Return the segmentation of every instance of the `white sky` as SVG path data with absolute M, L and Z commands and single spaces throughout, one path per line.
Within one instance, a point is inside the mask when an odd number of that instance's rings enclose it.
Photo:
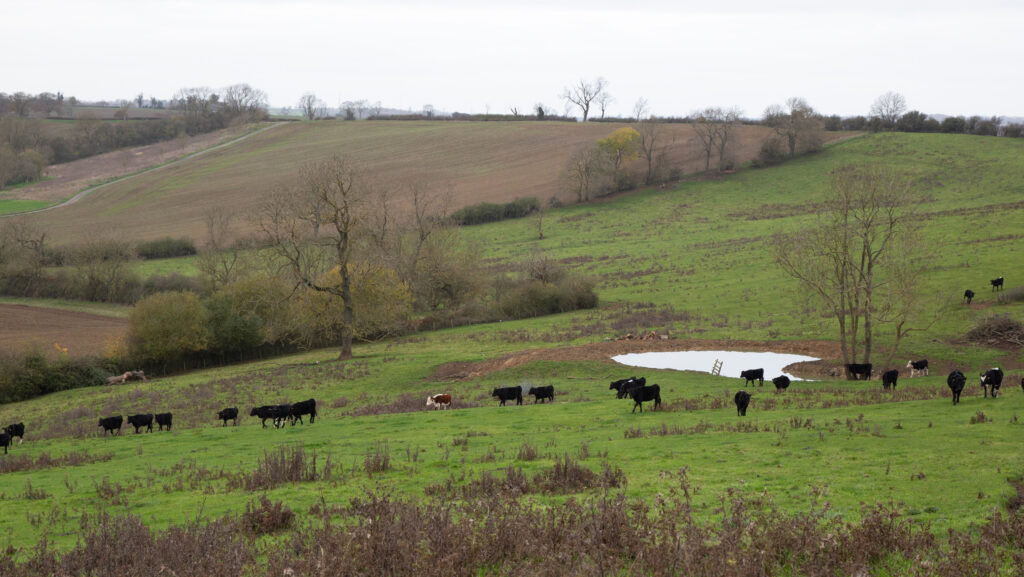
M 799 95 L 823 114 L 865 115 L 876 97 L 890 90 L 904 94 L 910 109 L 942 114 L 1024 116 L 1024 0 L 937 0 L 914 2 L 895 0 L 701 0 L 567 0 L 303 1 L 249 0 L 0 0 L 0 92 L 59 92 L 85 100 L 132 99 L 137 93 L 169 99 L 179 88 L 205 86 L 216 89 L 242 81 L 267 92 L 271 106 L 294 106 L 303 92 L 313 92 L 333 108 L 345 100 L 379 101 L 387 107 L 419 111 L 427 103 L 442 111 L 507 113 L 513 105 L 525 112 L 538 102 L 563 112 L 562 90 L 580 79 L 606 78 L 614 100 L 608 114 L 629 115 L 637 98 L 646 97 L 652 114 L 681 116 L 705 106 L 738 106 L 748 117 L 760 117 L 766 106 Z

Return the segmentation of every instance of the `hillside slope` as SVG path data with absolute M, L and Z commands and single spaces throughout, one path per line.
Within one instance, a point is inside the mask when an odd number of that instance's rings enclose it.
M 214 152 L 107 186 L 72 205 L 31 217 L 59 243 L 104 233 L 142 240 L 166 236 L 190 236 L 200 240 L 205 232 L 204 217 L 217 206 L 243 215 L 277 185 L 295 185 L 302 164 L 337 154 L 349 155 L 365 164 L 368 170 L 395 189 L 400 203 L 407 184 L 425 185 L 437 191 L 452 191 L 452 209 L 481 202 L 502 202 L 529 195 L 545 201 L 555 196 L 565 199 L 560 180 L 568 158 L 577 147 L 592 144 L 623 125 L 598 123 L 530 122 L 339 122 L 291 123 Z M 704 167 L 692 141 L 692 128 L 688 125 L 665 125 L 662 139 L 670 165 L 689 173 Z M 737 140 L 736 157 L 740 163 L 755 156 L 767 131 L 760 127 L 742 127 Z M 247 223 L 239 217 L 237 234 L 244 234 Z M 30 187 L 18 193 L 33 198 Z

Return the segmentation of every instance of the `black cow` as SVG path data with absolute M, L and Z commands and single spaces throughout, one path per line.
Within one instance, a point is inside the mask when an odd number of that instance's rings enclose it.
M 154 416 L 153 414 L 138 414 L 136 415 L 132 415 L 127 418 L 128 423 L 135 428 L 135 433 L 138 434 L 141 427 L 146 427 L 147 431 L 151 433 Z
M 654 400 L 654 408 L 656 409 L 661 405 L 660 388 L 658 384 L 654 384 L 649 386 L 642 386 L 631 389 L 629 393 L 634 402 L 633 414 L 639 406 L 641 414 L 643 412 L 642 403 Z
M 646 385 L 646 381 L 645 377 L 635 378 L 637 377 L 631 377 L 631 378 L 613 382 L 609 388 L 617 391 L 616 398 L 619 399 L 626 398 L 631 390 L 635 388 L 641 387 Z
M 646 377 L 641 377 L 639 378 L 635 378 L 628 381 L 621 386 L 617 394 L 616 398 L 620 399 L 627 398 L 631 398 L 631 394 L 632 390 L 646 386 Z
M 275 428 L 280 428 L 283 424 L 285 420 L 289 418 L 291 411 L 291 405 L 287 404 L 281 405 L 268 405 L 257 407 L 252 409 L 250 415 L 259 417 L 263 428 L 266 428 L 266 420 L 271 419 Z
M 929 375 L 928 363 L 928 359 L 923 359 L 916 361 L 908 361 L 907 368 L 911 368 L 911 378 L 919 374 Z
M 1024 389 L 1024 378 L 1022 378 L 1021 381 L 1021 387 L 1023 391 Z
M 611 382 L 610 385 L 609 390 L 614 390 L 618 392 L 621 391 L 621 386 L 630 381 L 636 380 L 636 376 L 625 379 L 623 379 Z
M 980 382 L 984 389 L 985 397 L 987 397 L 991 391 L 991 397 L 996 398 L 1003 379 L 1004 373 L 1000 368 L 994 367 L 980 374 Z
M 885 390 L 895 390 L 898 381 L 899 373 L 897 369 L 893 369 L 888 371 L 883 372 L 881 376 L 883 388 Z
M 758 381 L 759 386 L 763 386 L 763 377 L 764 373 L 763 368 L 745 370 L 741 372 L 740 377 L 746 379 L 745 385 L 753 383 L 754 379 Z
M 167 431 L 171 430 L 172 422 L 172 413 L 168 412 L 169 413 L 161 413 L 155 415 L 155 419 L 158 425 L 158 430 L 162 430 L 166 425 Z
M 963 391 L 966 381 L 964 374 L 958 370 L 954 370 L 947 376 L 947 384 L 951 391 L 953 396 L 953 404 L 956 405 L 959 403 L 961 392 Z
M 741 390 L 735 394 L 734 399 L 737 409 L 738 416 L 745 416 L 751 398 L 751 394 L 745 391 Z
M 788 376 L 784 375 L 780 375 L 780 376 L 773 378 L 772 381 L 776 388 L 777 392 L 785 390 L 790 386 L 791 381 Z
M 25 428 L 23 423 L 16 423 L 4 427 L 3 431 L 7 434 L 12 438 L 17 437 L 19 438 L 19 444 L 23 443 Z
M 119 434 L 123 423 L 123 417 L 119 415 L 99 419 L 99 426 L 104 428 L 104 436 L 108 431 L 112 434 Z
M 533 395 L 535 398 L 535 404 L 539 401 L 543 403 L 545 399 L 550 399 L 552 403 L 554 399 L 554 388 L 551 384 L 550 386 L 532 387 L 528 393 Z
M 217 417 L 223 421 L 222 426 L 226 426 L 227 420 L 233 420 L 236 427 L 237 425 L 238 410 L 237 407 L 232 407 L 223 409 L 217 413 Z
M 507 401 L 515 399 L 517 405 L 522 405 L 522 388 L 519 386 L 509 387 L 495 388 L 490 396 L 499 398 L 500 401 L 499 406 L 504 406 Z
M 1001 276 L 997 278 L 989 281 L 992 287 L 992 290 L 998 291 L 1003 289 L 1004 283 L 1004 278 L 1005 277 Z
M 970 305 L 975 295 L 974 291 L 968 289 L 964 291 L 963 299 L 966 303 L 966 304 Z
M 5 433 L 0 433 L 0 445 L 2 445 L 4 449 L 4 455 L 8 454 L 8 446 L 11 444 L 12 438 L 9 434 Z
M 872 369 L 872 363 L 852 363 L 845 366 L 849 380 L 870 380 Z M 863 379 L 859 379 L 862 375 Z
M 314 422 L 317 415 L 315 399 L 310 399 L 303 401 L 291 405 L 290 417 L 292 425 L 294 425 L 295 421 L 304 422 L 301 415 L 309 415 L 311 424 Z

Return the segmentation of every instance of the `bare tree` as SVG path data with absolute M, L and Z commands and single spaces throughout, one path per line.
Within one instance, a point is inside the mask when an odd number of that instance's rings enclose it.
M 740 118 L 742 113 L 737 107 L 727 109 L 717 109 L 717 114 L 713 123 L 715 134 L 715 145 L 718 155 L 718 166 L 719 172 L 731 168 L 733 161 L 730 154 L 730 147 L 735 147 L 735 130 L 739 125 Z
M 229 116 L 247 121 L 261 120 L 267 116 L 267 96 L 264 91 L 256 89 L 245 83 L 231 85 L 224 89 L 223 104 L 225 110 Z
M 897 304 L 912 302 L 918 292 L 920 269 L 914 258 L 915 245 L 907 241 L 914 237 L 916 222 L 913 211 L 915 204 L 908 178 L 887 168 L 855 165 L 837 168 L 832 175 L 831 194 L 816 226 L 792 235 L 777 237 L 773 246 L 776 259 L 785 273 L 801 282 L 804 288 L 817 296 L 838 324 L 843 357 L 845 363 L 870 362 L 873 349 L 876 321 L 894 323 L 898 337 L 907 334 L 907 323 L 916 307 Z M 880 297 L 878 292 L 897 283 L 901 296 Z
M 563 99 L 579 108 L 581 112 L 583 121 L 586 122 L 589 116 L 592 104 L 602 102 L 602 96 L 605 92 L 608 83 L 604 78 L 599 77 L 590 83 L 582 79 L 575 85 L 564 89 L 562 96 Z
M 648 102 L 646 98 L 641 97 L 634 103 L 632 118 L 633 116 L 634 121 L 639 123 L 650 116 L 650 111 Z
M 245 264 L 242 251 L 229 245 L 235 212 L 219 206 L 211 209 L 207 212 L 205 219 L 207 238 L 206 243 L 196 260 L 196 265 L 205 280 L 206 288 L 212 292 L 237 280 L 242 276 L 242 272 L 248 268 Z
M 870 111 L 870 117 L 876 120 L 880 128 L 890 130 L 895 128 L 898 120 L 902 117 L 906 110 L 906 101 L 903 95 L 895 92 L 889 91 L 877 98 L 871 106 Z
M 702 155 L 705 159 L 705 171 L 710 170 L 710 161 L 716 146 L 716 130 L 714 123 L 721 109 L 710 107 L 699 112 L 691 113 L 691 118 L 694 120 L 692 125 L 697 139 L 697 144 Z
M 662 133 L 663 124 L 648 116 L 638 121 L 635 128 L 640 135 L 639 147 L 640 151 L 640 156 L 646 161 L 646 169 L 644 183 L 648 185 L 652 184 L 657 180 L 656 175 L 656 168 L 655 161 L 658 157 L 659 148 L 658 143 Z
M 592 193 L 596 192 L 606 172 L 606 157 L 597 147 L 584 145 L 576 149 L 571 155 L 568 161 L 565 173 L 566 188 L 576 196 L 577 202 L 586 202 L 590 200 Z
M 308 120 L 313 120 L 325 116 L 326 112 L 326 105 L 322 100 L 318 99 L 315 93 L 307 92 L 302 95 L 298 102 L 298 106 L 303 116 Z
M 606 114 L 607 107 L 615 100 L 610 94 L 606 92 L 602 92 L 595 100 L 599 107 L 600 119 L 604 119 Z
M 355 307 L 352 289 L 353 272 L 350 266 L 357 237 L 370 209 L 374 186 L 362 169 L 349 157 L 335 156 L 327 160 L 307 164 L 302 171 L 300 187 L 280 190 L 259 208 L 255 219 L 259 230 L 270 242 L 271 250 L 286 273 L 299 285 L 340 300 L 343 307 L 340 331 L 341 349 L 339 358 L 350 358 L 355 324 Z M 314 205 L 319 206 L 320 226 L 329 229 L 314 239 L 308 217 Z M 339 282 L 333 281 L 335 272 Z
M 794 97 L 787 100 L 785 106 L 779 105 L 771 105 L 766 108 L 764 115 L 764 124 L 772 128 L 777 135 L 785 142 L 790 157 L 794 157 L 797 152 L 803 152 L 820 149 L 822 140 L 823 120 L 803 98 Z

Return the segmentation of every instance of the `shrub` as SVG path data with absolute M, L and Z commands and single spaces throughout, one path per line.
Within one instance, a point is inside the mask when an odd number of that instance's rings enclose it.
M 171 258 L 194 255 L 197 253 L 194 243 L 191 239 L 186 237 L 178 238 L 165 237 L 163 238 L 139 243 L 136 248 L 136 254 L 143 259 L 154 259 Z
M 757 158 L 752 162 L 755 167 L 773 166 L 784 162 L 787 158 L 787 152 L 785 143 L 779 138 L 774 136 L 765 140 L 761 147 Z
M 523 197 L 504 204 L 482 203 L 465 207 L 454 212 L 450 218 L 456 225 L 472 225 L 524 217 L 535 212 L 540 209 L 540 201 L 535 197 Z
M 258 502 L 251 502 L 246 506 L 246 510 L 242 515 L 242 523 L 248 531 L 256 535 L 266 535 L 290 528 L 293 524 L 295 516 L 291 509 L 279 501 L 273 502 L 265 495 L 260 495 Z
M 52 362 L 38 352 L 29 352 L 19 356 L 12 356 L 0 359 L 0 404 L 20 401 L 59 391 L 105 384 L 107 373 L 97 360 L 81 358 L 60 360 Z
M 154 275 L 149 277 L 144 281 L 142 289 L 143 295 L 148 296 L 160 292 L 166 292 L 183 291 L 196 293 L 200 293 L 200 284 L 198 280 L 192 277 L 185 276 L 178 273 L 172 273 L 168 275 Z
M 163 292 L 146 297 L 137 303 L 129 318 L 129 340 L 131 348 L 138 358 L 145 361 L 165 364 L 179 359 L 189 353 L 201 351 L 207 347 L 210 337 L 207 322 L 208 314 L 196 294 L 184 292 Z

